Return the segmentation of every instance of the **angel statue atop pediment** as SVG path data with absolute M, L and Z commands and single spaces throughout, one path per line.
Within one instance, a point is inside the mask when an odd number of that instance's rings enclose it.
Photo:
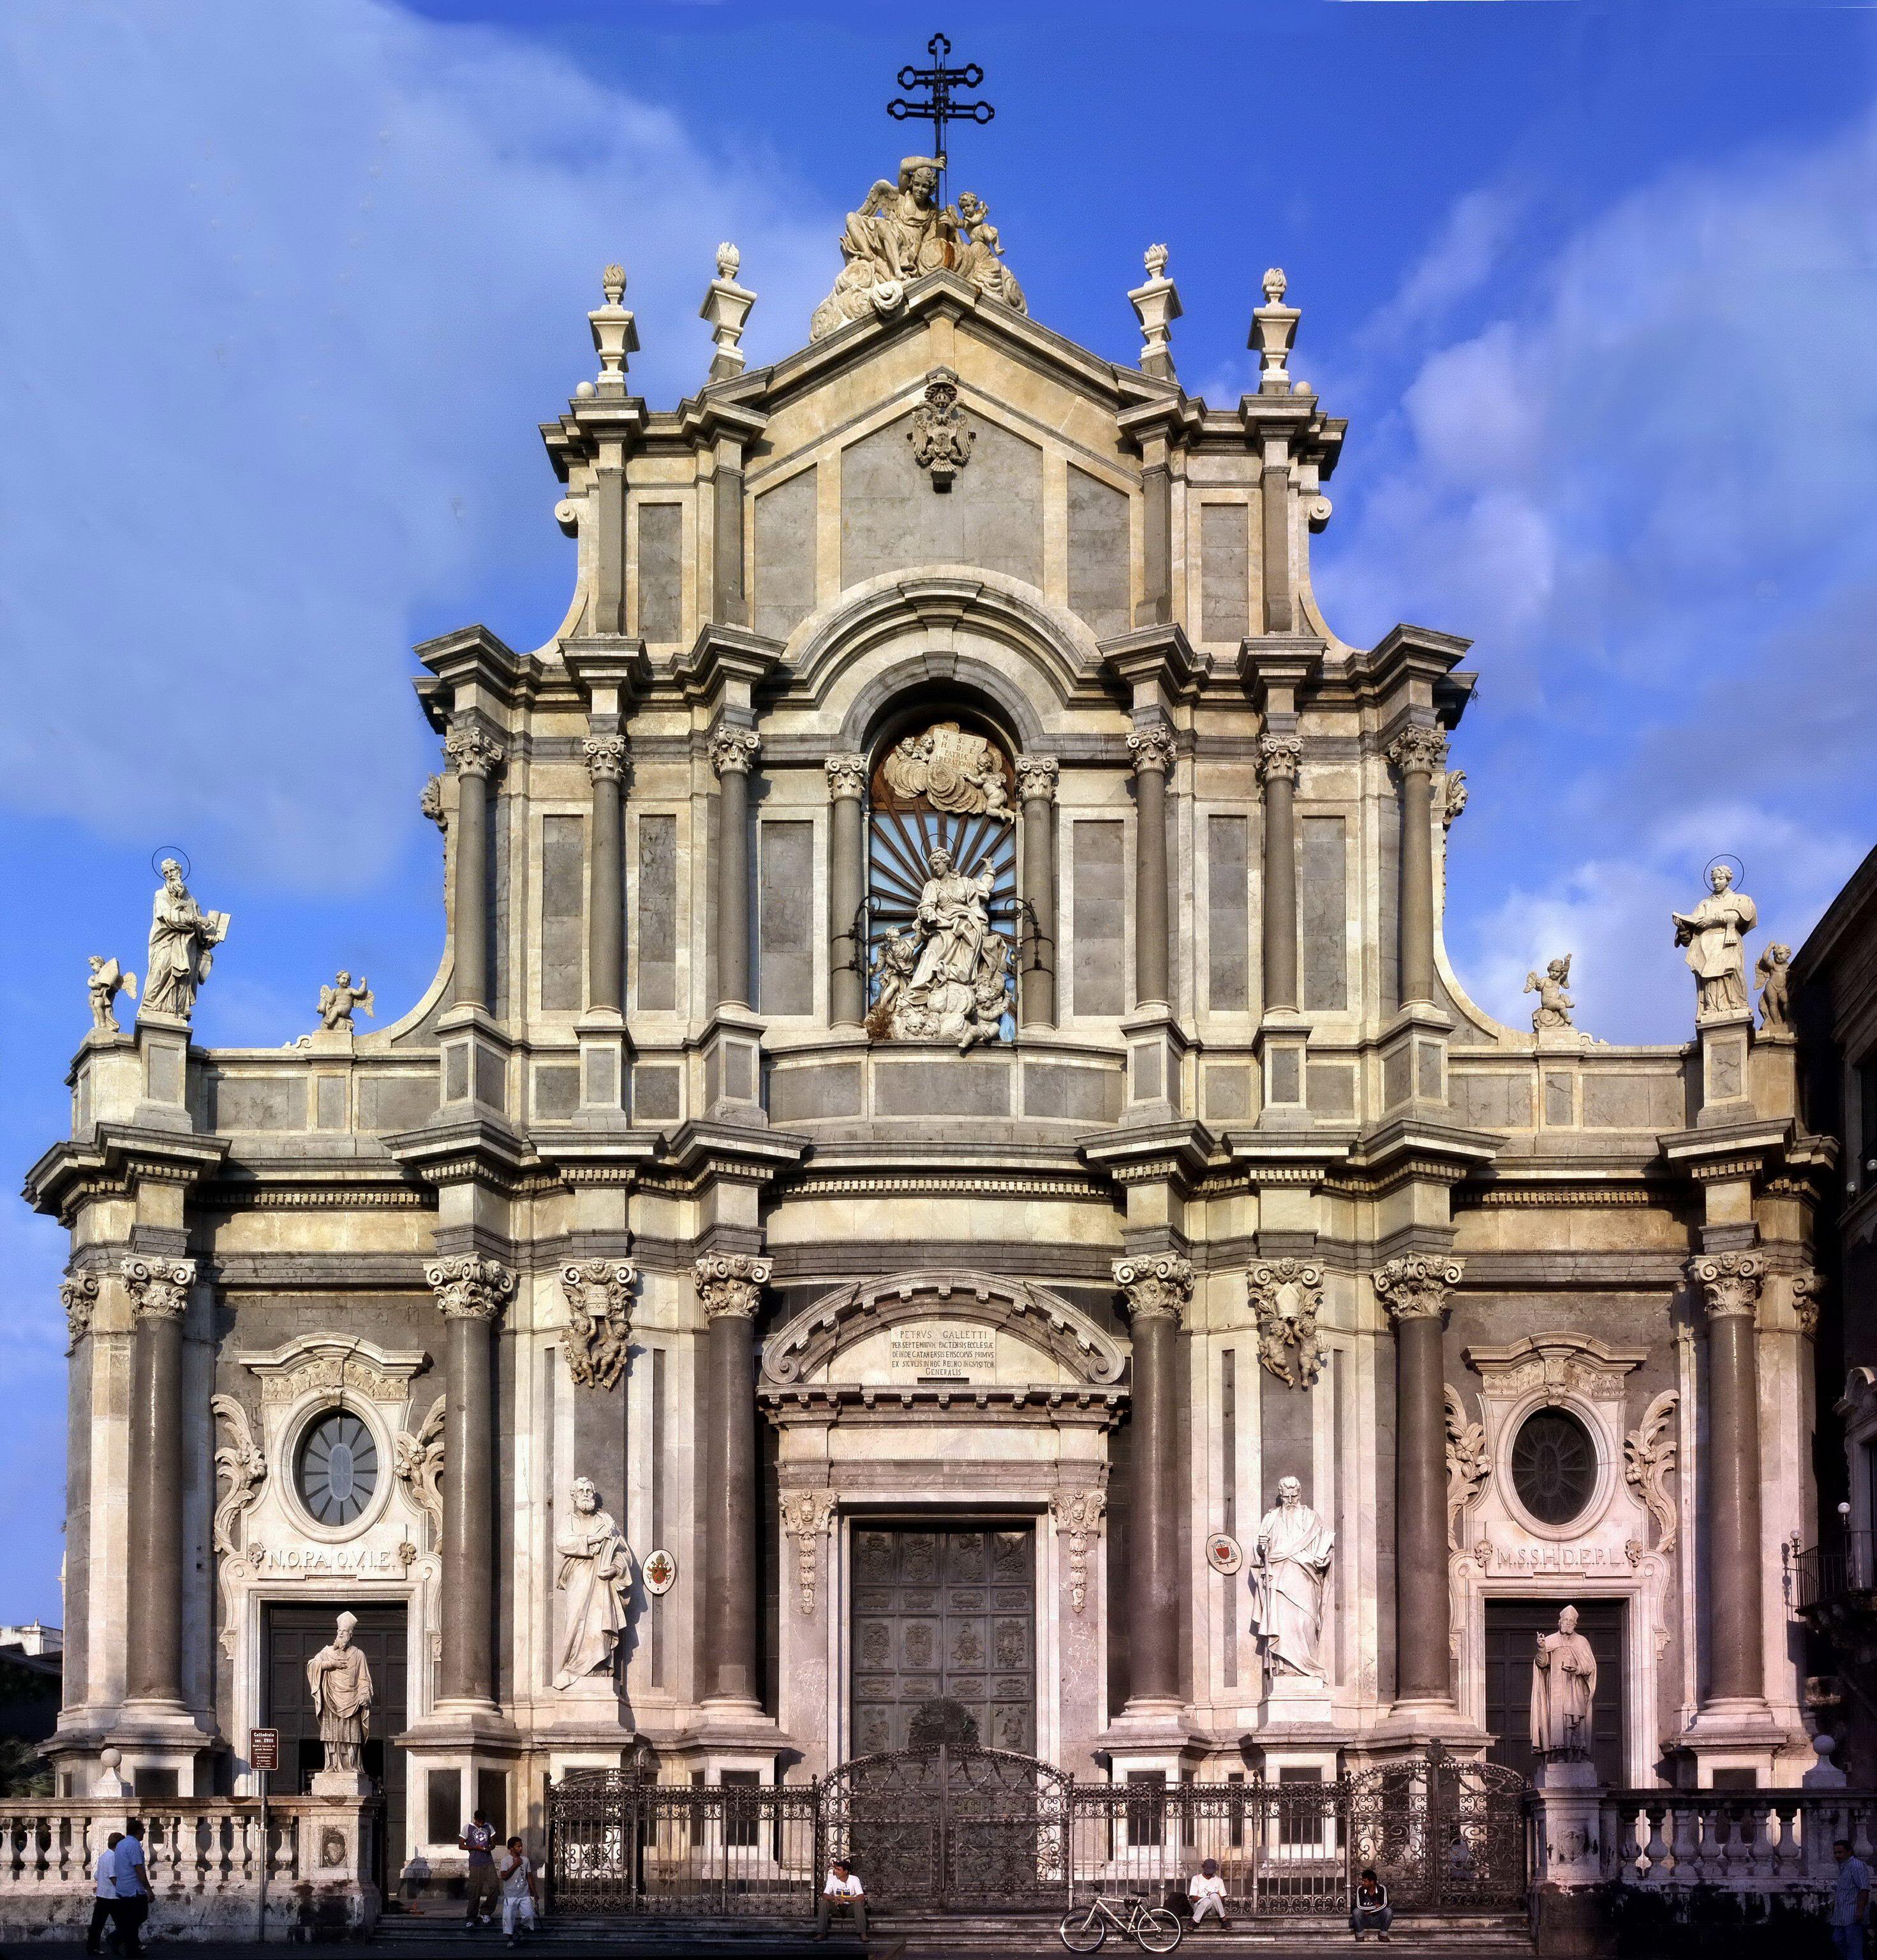
M 319 998 L 319 1012 L 322 1028 L 328 1032 L 353 1032 L 353 1014 L 356 1010 L 375 1019 L 374 998 L 367 979 L 361 975 L 355 983 L 348 969 L 339 971 L 333 984 L 321 987 Z

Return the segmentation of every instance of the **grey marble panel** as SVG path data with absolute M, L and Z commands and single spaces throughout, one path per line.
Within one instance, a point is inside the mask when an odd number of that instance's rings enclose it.
M 568 1121 L 576 1114 L 579 1104 L 580 1071 L 577 1065 L 544 1065 L 536 1068 L 533 1077 L 533 1115 L 537 1121 Z
M 1341 816 L 1309 816 L 1302 820 L 1300 901 L 1302 924 L 1301 973 L 1304 1010 L 1341 1010 L 1347 1007 L 1346 929 L 1347 920 L 1346 821 Z
M 814 831 L 810 822 L 771 820 L 759 826 L 757 974 L 758 1010 L 770 1014 L 808 1014 L 814 1010 Z
M 1201 506 L 1200 526 L 1201 635 L 1205 640 L 1236 642 L 1250 631 L 1249 593 L 1249 507 L 1243 504 L 1207 504 Z
M 1352 1116 L 1355 1112 L 1356 1071 L 1350 1064 L 1324 1063 L 1308 1064 L 1306 1073 L 1307 1107 L 1315 1114 L 1332 1116 Z
M 943 1052 L 902 1059 L 883 1059 L 876 1067 L 874 1082 L 875 1115 L 883 1117 L 937 1115 L 1007 1116 L 1012 1113 L 1012 1068 L 1008 1062 L 960 1058 Z
M 1025 1066 L 1023 1086 L 1025 1113 L 1030 1117 L 1064 1118 L 1094 1122 L 1113 1122 L 1121 1112 L 1122 1083 L 1117 1072 L 1070 1065 L 1031 1063 Z
M 857 1116 L 862 1113 L 863 1085 L 861 1066 L 857 1061 L 775 1069 L 769 1076 L 766 1106 L 772 1121 L 781 1125 L 797 1121 Z
M 677 889 L 676 818 L 670 814 L 645 813 L 638 819 L 638 886 L 636 940 L 637 1006 L 641 1011 L 672 1010 L 677 1004 L 676 931 Z
M 636 1123 L 677 1119 L 682 1111 L 682 1080 L 680 1068 L 674 1065 L 641 1064 L 632 1068 L 632 1115 Z
M 1126 493 L 1072 466 L 1067 470 L 1068 591 L 1070 609 L 1101 638 L 1127 631 L 1131 623 L 1130 600 L 1131 550 L 1129 500 Z
M 1659 1130 L 1679 1126 L 1682 1117 L 1684 1099 L 1681 1083 L 1673 1076 L 1643 1074 L 1616 1074 L 1586 1071 L 1583 1079 L 1583 1120 L 1585 1127 Z
M 1070 965 L 1071 982 L 1071 1011 L 1077 1015 L 1118 1016 L 1125 1010 L 1125 883 L 1124 826 L 1112 819 L 1082 819 L 1073 823 L 1073 882 Z
M 814 607 L 816 581 L 817 470 L 812 466 L 754 499 L 755 585 L 752 622 L 756 632 L 784 641 Z
M 578 1010 L 583 1004 L 584 822 L 579 816 L 552 813 L 543 817 L 542 838 L 542 940 L 541 1006 L 545 1011 Z
M 358 1088 L 358 1127 L 364 1131 L 395 1132 L 419 1127 L 434 1113 L 438 1106 L 438 1084 L 435 1073 L 396 1075 L 372 1073 L 361 1075 Z M 466 1076 L 457 1093 L 466 1093 Z
M 1246 1011 L 1250 1005 L 1249 821 L 1243 816 L 1212 816 L 1207 822 L 1207 1000 L 1214 1012 Z
M 673 644 L 682 638 L 682 507 L 675 503 L 641 505 L 638 515 L 638 631 L 647 644 Z
M 210 1074 L 208 1079 L 210 1126 L 218 1131 L 291 1131 L 307 1128 L 306 1078 L 298 1075 L 245 1077 Z

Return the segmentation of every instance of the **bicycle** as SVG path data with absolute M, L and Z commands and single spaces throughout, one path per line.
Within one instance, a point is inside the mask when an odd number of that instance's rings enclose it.
M 1143 1951 L 1158 1954 L 1172 1953 L 1181 1943 L 1184 1928 L 1172 1911 L 1149 1906 L 1145 1901 L 1132 1896 L 1113 1903 L 1098 1894 L 1085 1908 L 1073 1906 L 1058 1923 L 1058 1936 L 1070 1952 L 1090 1955 L 1100 1949 L 1111 1929 L 1134 1939 Z M 1116 1905 L 1125 1908 L 1125 1917 Z

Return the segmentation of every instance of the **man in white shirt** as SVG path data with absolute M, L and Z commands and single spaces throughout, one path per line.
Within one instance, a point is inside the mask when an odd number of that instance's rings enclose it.
M 110 1832 L 104 1849 L 99 1854 L 94 1867 L 95 1901 L 86 1942 L 86 1952 L 95 1957 L 101 1954 L 100 1939 L 114 1921 L 116 1851 L 122 1840 L 122 1832 Z
M 144 1827 L 141 1821 L 132 1819 L 113 1853 L 114 1917 L 122 1951 L 129 1960 L 139 1960 L 144 1952 L 140 1931 L 148 1916 L 151 1894 L 142 1841 Z
M 858 1936 L 864 1940 L 868 1936 L 864 1888 L 845 1860 L 837 1857 L 832 1863 L 817 1911 L 816 1938 L 824 1939 L 828 1936 L 832 1914 L 836 1909 L 851 1911 Z
M 517 1917 L 531 1933 L 536 1927 L 535 1882 L 531 1861 L 526 1856 L 520 1836 L 509 1838 L 504 1857 L 498 1867 L 502 1899 L 503 1932 L 508 1946 L 516 1945 Z
M 1204 1860 L 1198 1875 L 1188 1881 L 1188 1891 L 1193 1924 L 1196 1928 L 1202 1919 L 1209 1914 L 1217 1919 L 1220 1930 L 1229 1930 L 1230 1923 L 1225 1914 L 1226 1884 L 1220 1874 L 1217 1860 L 1210 1857 Z
M 1872 1878 L 1869 1866 L 1854 1855 L 1850 1842 L 1840 1838 L 1833 1844 L 1836 1869 L 1831 1932 L 1834 1952 L 1839 1960 L 1863 1960 L 1866 1927 L 1869 1912 Z

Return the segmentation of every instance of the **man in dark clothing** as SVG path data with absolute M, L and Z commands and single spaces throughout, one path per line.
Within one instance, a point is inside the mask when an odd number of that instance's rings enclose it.
M 1386 1888 L 1379 1880 L 1375 1868 L 1363 1868 L 1355 1892 L 1350 1920 L 1350 1929 L 1358 1943 L 1367 1932 L 1373 1932 L 1380 1941 L 1388 1942 L 1392 1917 Z
M 492 1923 L 500 1888 L 492 1853 L 498 1835 L 483 1810 L 477 1809 L 459 1840 L 459 1847 L 468 1853 L 466 1879 L 468 1903 L 466 1929 Z

